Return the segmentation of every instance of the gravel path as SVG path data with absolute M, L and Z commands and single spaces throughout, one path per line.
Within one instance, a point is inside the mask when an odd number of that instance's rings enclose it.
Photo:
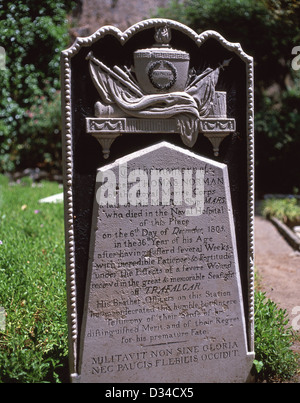
M 291 321 L 296 317 L 292 312 L 298 305 L 300 315 L 300 253 L 293 250 L 278 232 L 276 228 L 267 220 L 258 216 L 255 219 L 255 264 L 260 280 L 260 284 L 268 297 L 278 304 L 280 308 L 286 309 Z

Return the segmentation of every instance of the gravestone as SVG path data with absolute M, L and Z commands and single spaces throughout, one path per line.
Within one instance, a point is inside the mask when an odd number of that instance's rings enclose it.
M 78 39 L 72 47 L 62 53 L 65 207 L 70 359 L 71 379 L 75 382 L 177 382 L 244 382 L 248 380 L 254 356 L 253 337 L 253 60 L 236 44 L 230 43 L 213 30 L 198 35 L 187 27 L 171 20 L 154 19 L 141 22 L 123 33 L 113 27 L 103 27 L 92 36 Z

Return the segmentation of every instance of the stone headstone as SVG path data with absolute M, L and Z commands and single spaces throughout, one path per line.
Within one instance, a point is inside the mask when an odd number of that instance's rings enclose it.
M 213 30 L 198 35 L 187 27 L 174 21 L 155 19 L 140 22 L 123 33 L 113 27 L 103 27 L 90 37 L 77 39 L 73 46 L 62 53 L 62 81 L 63 139 L 65 190 L 64 197 L 65 208 L 70 360 L 71 379 L 76 382 L 243 382 L 248 379 L 254 355 L 253 338 L 253 222 L 254 204 L 253 181 L 253 59 L 243 52 L 239 44 L 231 44 Z
M 94 207 L 85 308 L 81 339 L 80 378 L 81 382 L 163 382 L 167 383 L 190 382 L 243 382 L 248 378 L 254 355 L 248 354 L 247 339 L 228 175 L 226 165 L 209 160 L 167 143 L 161 143 L 138 152 L 134 153 L 98 170 L 96 196 Z

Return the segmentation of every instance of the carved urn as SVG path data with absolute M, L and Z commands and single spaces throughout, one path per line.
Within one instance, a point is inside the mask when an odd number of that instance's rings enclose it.
M 136 75 L 138 83 L 142 89 L 146 94 L 165 93 L 184 91 L 187 85 L 189 69 L 190 57 L 187 52 L 170 48 L 169 42 L 171 38 L 169 27 L 164 26 L 164 27 L 157 29 L 155 37 L 157 43 L 151 48 L 141 49 L 134 52 L 134 71 Z

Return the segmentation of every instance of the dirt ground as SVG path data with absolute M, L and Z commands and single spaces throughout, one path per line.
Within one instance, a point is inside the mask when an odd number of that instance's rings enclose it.
M 266 296 L 276 303 L 279 307 L 286 310 L 288 314 L 291 327 L 293 324 L 300 326 L 300 253 L 293 250 L 279 233 L 272 223 L 258 215 L 255 218 L 255 263 L 258 280 L 259 288 L 266 293 Z M 294 343 L 293 349 L 300 354 L 300 339 Z M 300 383 L 300 366 L 298 373 L 291 382 L 295 382 Z

